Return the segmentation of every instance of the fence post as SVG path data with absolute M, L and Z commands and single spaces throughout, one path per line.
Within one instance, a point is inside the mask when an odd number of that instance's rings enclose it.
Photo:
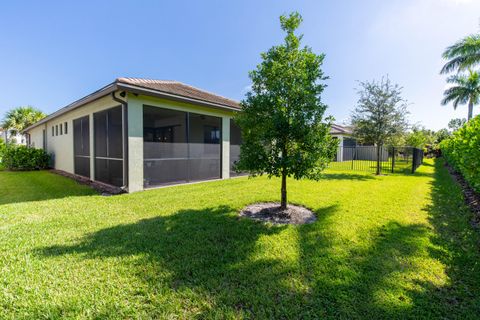
M 352 159 L 351 168 L 353 171 L 354 167 L 354 160 L 356 152 L 356 144 L 353 150 Z
M 391 173 L 394 173 L 395 161 L 395 147 L 392 147 L 392 162 Z
M 412 148 L 412 173 L 415 173 L 415 167 L 416 159 L 417 155 L 416 150 L 415 148 Z

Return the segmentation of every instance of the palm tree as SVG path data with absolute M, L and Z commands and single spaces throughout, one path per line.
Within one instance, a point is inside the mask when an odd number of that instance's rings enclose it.
M 479 103 L 480 97 L 480 80 L 478 72 L 469 70 L 469 75 L 455 75 L 448 78 L 446 82 L 456 84 L 444 91 L 444 97 L 442 101 L 442 105 L 446 105 L 452 101 L 455 110 L 459 104 L 468 104 L 468 120 L 472 119 L 473 106 Z
M 1 125 L 5 129 L 7 129 L 11 131 L 15 134 L 20 132 L 29 126 L 47 116 L 41 111 L 31 106 L 23 106 L 12 109 L 7 112 Z
M 443 54 L 444 59 L 448 60 L 441 70 L 441 74 L 449 73 L 456 70 L 459 71 L 464 71 L 472 67 L 480 64 L 480 34 L 474 34 L 476 35 L 471 35 L 464 38 L 459 41 L 446 49 Z

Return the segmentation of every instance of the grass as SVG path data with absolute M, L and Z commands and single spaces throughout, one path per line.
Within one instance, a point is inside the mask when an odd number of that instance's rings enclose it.
M 319 220 L 309 226 L 275 226 L 238 218 L 235 212 L 251 202 L 279 200 L 279 180 L 238 178 L 230 180 L 172 187 L 119 196 L 103 197 L 65 178 L 45 172 L 0 172 L 0 319 L 63 318 L 234 318 L 443 318 L 474 319 L 480 314 L 480 234 L 469 225 L 471 214 L 464 205 L 460 190 L 453 182 L 440 161 L 428 161 L 413 175 L 392 175 L 376 177 L 370 174 L 328 171 L 323 181 L 289 181 L 289 195 L 292 202 L 308 206 L 316 212 Z

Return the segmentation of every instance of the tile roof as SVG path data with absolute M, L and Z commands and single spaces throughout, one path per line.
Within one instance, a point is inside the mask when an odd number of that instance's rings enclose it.
M 342 126 L 337 124 L 333 124 L 330 131 L 331 134 L 342 134 L 351 135 L 353 132 L 352 128 L 348 126 Z
M 190 86 L 177 81 L 165 80 L 160 80 L 137 78 L 120 78 L 116 79 L 116 83 L 125 84 L 171 94 L 192 99 L 223 105 L 240 110 L 239 102 L 217 95 L 213 93 Z

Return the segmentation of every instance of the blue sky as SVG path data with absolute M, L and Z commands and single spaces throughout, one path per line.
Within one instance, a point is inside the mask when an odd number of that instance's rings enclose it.
M 328 113 L 334 115 L 338 123 L 347 120 L 357 100 L 356 89 L 358 80 L 378 79 L 387 74 L 395 82 L 404 87 L 404 95 L 410 102 L 410 120 L 434 129 L 445 128 L 450 118 L 467 116 L 466 107 L 461 106 L 454 112 L 451 106 L 441 106 L 440 102 L 445 85 L 444 77 L 437 74 L 442 64 L 441 53 L 445 47 L 463 36 L 480 31 L 480 0 L 457 0 L 271 1 L 182 1 L 8 1 L 0 3 L 0 116 L 9 108 L 22 105 L 33 105 L 49 113 L 123 76 L 178 80 L 240 101 L 249 85 L 248 72 L 260 62 L 259 54 L 283 39 L 278 20 L 279 15 L 297 9 L 305 19 L 300 31 L 304 34 L 304 43 L 318 53 L 325 52 L 324 72 L 330 77 L 323 99 L 329 106 Z

